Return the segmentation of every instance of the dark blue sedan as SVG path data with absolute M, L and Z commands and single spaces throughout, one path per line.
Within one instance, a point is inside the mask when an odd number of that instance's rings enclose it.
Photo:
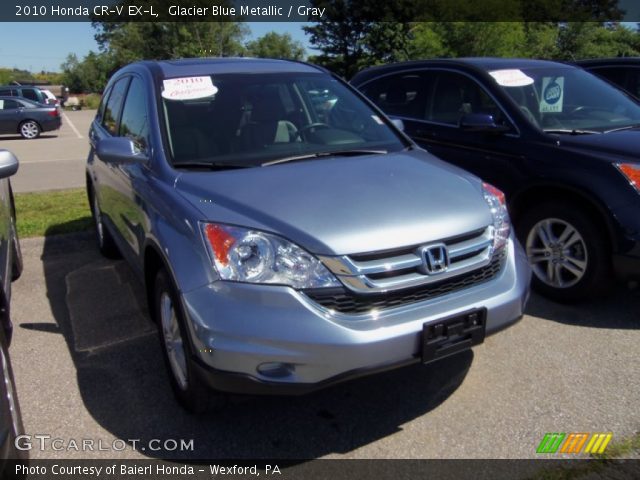
M 0 134 L 19 134 L 26 139 L 35 139 L 43 132 L 56 130 L 61 127 L 61 118 L 59 109 L 55 106 L 44 105 L 19 97 L 0 96 Z
M 589 297 L 606 290 L 613 269 L 624 276 L 639 276 L 640 265 L 640 106 L 635 99 L 595 76 L 577 67 L 550 61 L 486 58 L 467 58 L 408 62 L 372 68 L 358 74 L 350 81 L 387 114 L 403 121 L 405 132 L 419 144 L 441 158 L 466 169 L 506 192 L 518 236 L 526 250 L 534 272 L 534 286 L 549 297 L 566 301 Z

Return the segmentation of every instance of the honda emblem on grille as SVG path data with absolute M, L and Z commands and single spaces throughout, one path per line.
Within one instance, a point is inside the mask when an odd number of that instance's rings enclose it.
M 421 250 L 421 255 L 424 269 L 426 274 L 437 274 L 445 272 L 449 268 L 450 262 L 447 248 L 445 244 L 437 244 L 423 247 Z

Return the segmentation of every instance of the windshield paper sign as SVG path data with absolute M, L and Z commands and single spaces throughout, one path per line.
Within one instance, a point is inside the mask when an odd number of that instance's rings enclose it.
M 162 93 L 162 97 L 171 100 L 188 100 L 199 99 L 214 96 L 219 89 L 213 85 L 211 77 L 205 76 L 199 77 L 188 77 L 169 79 L 165 79 L 163 82 L 164 89 Z
M 564 77 L 543 77 L 542 82 L 542 97 L 540 101 L 540 113 L 558 112 L 562 112 L 563 108 L 564 84 Z

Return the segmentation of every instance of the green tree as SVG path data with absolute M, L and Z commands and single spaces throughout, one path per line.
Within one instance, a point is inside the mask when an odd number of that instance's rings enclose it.
M 305 50 L 302 44 L 298 41 L 294 41 L 289 33 L 281 34 L 274 32 L 269 32 L 261 37 L 246 44 L 246 52 L 249 56 L 265 58 L 275 58 L 301 60 L 304 58 Z

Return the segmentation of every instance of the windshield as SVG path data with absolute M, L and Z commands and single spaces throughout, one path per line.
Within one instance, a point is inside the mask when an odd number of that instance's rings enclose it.
M 599 133 L 640 124 L 640 106 L 619 90 L 591 74 L 579 69 L 559 66 L 555 67 L 500 70 L 489 72 L 500 86 L 508 93 L 532 124 L 543 130 L 552 133 Z
M 223 167 L 257 166 L 284 158 L 336 152 L 363 151 L 399 151 L 405 146 L 397 135 L 363 102 L 340 82 L 325 74 L 227 74 L 164 80 L 162 94 L 168 135 L 174 167 L 197 165 Z

